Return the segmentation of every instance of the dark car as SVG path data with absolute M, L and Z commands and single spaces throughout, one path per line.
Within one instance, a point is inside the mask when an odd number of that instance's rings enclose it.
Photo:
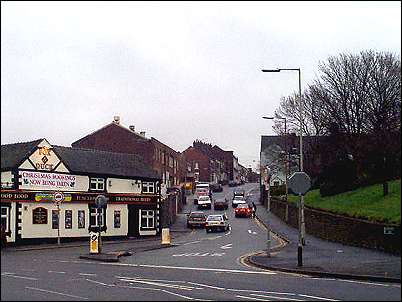
M 223 190 L 223 188 L 221 184 L 213 184 L 209 187 L 211 187 L 212 192 L 222 192 Z
M 228 187 L 235 187 L 237 185 L 236 182 L 232 181 L 230 181 L 228 185 L 230 186 Z
M 206 220 L 207 216 L 203 212 L 194 211 L 187 215 L 187 226 L 188 228 L 199 227 L 205 227 Z
M 214 202 L 214 210 L 219 210 L 228 209 L 228 200 L 225 198 L 221 199 L 216 199 Z

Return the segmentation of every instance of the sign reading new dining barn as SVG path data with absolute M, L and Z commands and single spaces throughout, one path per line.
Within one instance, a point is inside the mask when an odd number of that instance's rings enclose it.
M 83 176 L 67 174 L 53 173 L 40 172 L 32 171 L 19 171 L 20 184 L 19 187 L 20 189 L 33 190 L 58 190 L 67 191 L 88 190 L 88 176 Z

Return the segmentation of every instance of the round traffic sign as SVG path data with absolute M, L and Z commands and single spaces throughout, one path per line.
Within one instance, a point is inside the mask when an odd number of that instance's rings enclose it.
M 106 206 L 107 200 L 107 198 L 103 195 L 98 195 L 95 199 L 95 203 L 97 207 L 97 208 L 101 208 L 105 206 Z
M 55 202 L 60 202 L 64 200 L 64 194 L 60 192 L 55 192 L 53 196 Z
M 310 189 L 311 185 L 311 180 L 309 176 L 304 172 L 296 172 L 292 174 L 292 175 L 289 179 L 288 184 L 289 188 L 296 194 L 301 195 L 303 195 Z

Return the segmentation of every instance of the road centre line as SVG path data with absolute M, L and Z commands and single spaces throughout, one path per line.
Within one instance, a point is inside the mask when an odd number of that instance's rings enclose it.
M 48 271 L 48 273 L 53 273 L 64 274 L 67 272 L 57 271 Z
M 97 276 L 97 274 L 83 273 L 79 273 L 79 275 L 84 276 Z
M 250 294 L 250 295 L 259 297 L 268 298 L 272 298 L 282 300 L 291 300 L 288 297 L 284 298 L 286 297 L 282 297 L 268 296 L 256 294 Z M 291 298 L 292 301 L 304 301 L 306 300 L 294 299 L 296 298 Z
M 46 290 L 38 288 L 30 287 L 24 287 L 28 289 L 35 290 L 45 292 L 56 294 L 69 297 L 83 299 L 88 300 L 88 298 L 72 295 L 62 293 L 53 291 Z
M 238 295 L 236 295 L 236 297 L 248 299 L 247 300 L 253 299 L 251 300 L 266 301 L 270 301 L 272 300 L 261 299 L 257 298 L 249 297 Z
M 135 279 L 119 279 L 122 281 L 126 282 L 141 283 L 149 285 L 154 285 L 162 287 L 173 288 L 185 290 L 189 290 L 190 291 L 194 289 L 203 289 L 201 288 L 197 288 L 189 286 L 173 284 L 160 283 L 152 281 L 139 280 Z
M 180 267 L 174 266 L 152 265 L 141 264 L 119 263 L 115 263 L 105 262 L 103 263 L 98 263 L 101 265 L 122 266 L 136 267 L 155 268 L 175 269 L 182 270 L 186 270 L 207 271 L 223 272 L 230 273 L 236 273 L 253 274 L 268 275 L 272 275 L 276 274 L 275 272 L 257 271 L 234 270 L 230 269 L 205 268 L 197 267 Z M 99 264 L 97 263 L 90 263 L 93 264 Z
M 13 273 L 9 274 L 5 274 L 3 273 L 0 275 L 4 276 L 16 278 L 30 280 L 36 281 L 39 280 L 39 279 L 31 277 L 19 276 L 18 276 Z
M 197 240 L 199 241 L 188 242 L 183 244 L 183 245 L 187 245 L 201 242 L 201 240 Z

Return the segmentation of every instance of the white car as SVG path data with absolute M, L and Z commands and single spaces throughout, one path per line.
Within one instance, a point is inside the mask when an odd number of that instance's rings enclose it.
M 204 208 L 211 209 L 212 203 L 212 202 L 209 196 L 205 195 L 198 197 L 198 209 L 202 209 Z
M 235 208 L 240 204 L 245 204 L 247 203 L 245 199 L 243 198 L 245 197 L 239 196 L 235 196 L 233 200 L 232 201 L 232 207 Z
M 214 230 L 218 230 L 225 231 L 230 229 L 230 226 L 229 221 L 226 215 L 227 214 L 220 214 L 216 215 L 208 215 L 207 220 L 206 218 L 205 228 L 207 233 Z

